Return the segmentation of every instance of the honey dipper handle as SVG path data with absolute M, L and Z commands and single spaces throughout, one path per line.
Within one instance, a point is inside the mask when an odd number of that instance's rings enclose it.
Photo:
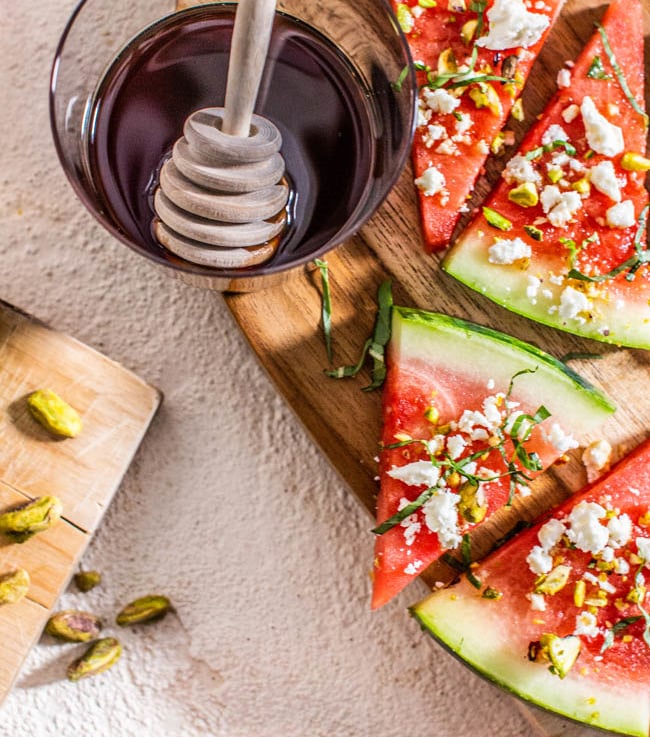
M 237 8 L 228 71 L 222 132 L 234 136 L 247 137 L 250 132 L 251 119 L 266 59 L 272 28 L 276 4 L 275 0 L 240 0 Z

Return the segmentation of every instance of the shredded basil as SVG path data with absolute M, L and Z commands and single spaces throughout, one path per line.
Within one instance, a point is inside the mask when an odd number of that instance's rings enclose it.
M 631 92 L 623 72 L 618 63 L 611 47 L 607 33 L 605 29 L 600 23 L 595 23 L 601 37 L 603 45 L 620 86 L 634 110 L 643 118 L 646 128 L 648 124 L 648 117 L 644 110 L 639 105 L 637 101 Z
M 603 354 L 592 353 L 586 352 L 570 352 L 558 359 L 564 363 L 566 363 L 574 360 L 591 359 L 601 359 L 604 357 Z
M 586 76 L 593 79 L 602 80 L 608 80 L 612 78 L 605 70 L 601 60 L 600 56 L 596 55 L 593 59 L 589 68 Z
M 313 261 L 320 271 L 322 286 L 322 307 L 321 318 L 328 360 L 331 365 L 332 361 L 331 320 L 332 313 L 328 263 L 324 260 L 316 259 Z
M 626 629 L 628 627 L 642 618 L 640 615 L 638 616 L 630 616 L 622 619 L 615 623 L 612 627 L 607 630 L 603 644 L 600 650 L 600 654 L 604 653 L 608 649 L 613 646 L 616 636 Z
M 637 606 L 641 613 L 645 622 L 645 627 L 643 635 L 643 638 L 646 644 L 650 647 L 650 614 L 643 607 L 641 601 L 637 602 Z M 638 569 L 635 575 L 635 586 L 641 588 L 645 586 L 645 579 L 642 573 L 645 561 Z
M 569 156 L 576 156 L 577 152 L 574 146 L 567 141 L 558 139 L 548 144 L 533 149 L 526 154 L 525 155 L 525 159 L 529 161 L 533 161 L 539 158 L 545 153 L 549 153 L 559 148 L 564 148 L 566 152 Z
M 377 535 L 381 535 L 388 531 L 399 524 L 408 517 L 419 509 L 433 496 L 435 489 L 432 487 L 425 490 L 413 501 L 386 520 L 381 524 L 371 530 L 371 532 Z
M 453 473 L 457 473 L 466 481 L 476 486 L 509 477 L 510 485 L 509 505 L 513 501 L 517 483 L 533 480 L 527 472 L 544 470 L 538 454 L 527 450 L 525 444 L 530 438 L 534 427 L 552 415 L 542 404 L 533 415 L 523 413 L 517 416 L 507 431 L 511 418 L 507 404 L 514 388 L 514 382 L 517 377 L 529 373 L 534 373 L 537 369 L 526 369 L 513 374 L 505 399 L 506 405 L 506 415 L 502 423 L 495 433 L 499 440 L 498 451 L 507 470 L 503 473 L 488 477 L 472 474 L 465 467 L 471 463 L 483 457 L 486 453 L 496 449 L 491 446 L 482 447 L 465 457 L 457 460 L 452 459 L 447 452 L 441 458 L 437 458 L 432 454 L 427 441 L 419 439 L 406 439 L 383 447 L 387 450 L 401 448 L 413 444 L 420 444 L 427 451 L 431 464 L 440 470 L 440 479 L 445 480 Z M 396 513 L 371 531 L 376 534 L 383 534 L 394 527 L 423 506 L 437 491 L 435 486 L 424 491 L 406 507 Z M 513 444 L 513 455 L 509 458 L 505 448 L 506 434 Z
M 373 362 L 371 374 L 371 384 L 363 389 L 363 391 L 371 391 L 381 387 L 386 375 L 385 350 L 390 338 L 390 325 L 393 301 L 390 280 L 381 284 L 378 291 L 378 310 L 372 337 L 368 338 L 364 344 L 359 361 L 353 365 L 342 366 L 332 370 L 325 370 L 325 375 L 337 379 L 354 377 L 361 371 L 369 354 Z
M 458 572 L 463 573 L 467 576 L 468 580 L 475 588 L 480 589 L 481 585 L 480 581 L 473 573 L 471 569 L 471 541 L 469 536 L 466 532 L 462 539 L 460 550 L 462 560 L 459 560 L 448 553 L 443 554 L 441 560 Z
M 585 274 L 573 266 L 579 251 L 587 245 L 588 239 L 584 242 L 579 250 L 575 250 L 575 243 L 571 241 L 563 242 L 572 252 L 570 258 L 571 267 L 567 275 L 570 278 L 590 282 L 603 282 L 613 278 L 626 271 L 625 280 L 633 281 L 638 270 L 642 266 L 650 262 L 650 252 L 647 247 L 643 248 L 642 241 L 646 229 L 650 205 L 646 205 L 641 212 L 638 219 L 637 230 L 634 239 L 634 255 L 627 259 L 616 267 L 605 273 L 593 276 Z M 568 244 L 573 243 L 573 248 Z

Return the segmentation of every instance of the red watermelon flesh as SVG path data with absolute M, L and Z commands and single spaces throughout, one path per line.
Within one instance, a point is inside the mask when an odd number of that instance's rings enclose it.
M 646 248 L 644 227 L 648 195 L 644 185 L 648 163 L 644 158 L 647 129 L 643 114 L 644 98 L 643 12 L 640 0 L 613 0 L 602 21 L 605 37 L 597 30 L 573 67 L 565 69 L 565 83 L 525 138 L 517 155 L 506 165 L 501 182 L 484 203 L 490 211 L 478 214 L 446 256 L 443 268 L 464 283 L 507 308 L 541 322 L 588 337 L 618 344 L 650 347 L 650 276 L 647 265 L 634 266 L 635 252 Z M 612 50 L 630 94 L 626 92 L 613 65 L 606 41 Z M 535 193 L 536 200 L 520 199 L 522 186 Z M 503 219 L 500 227 L 489 222 L 493 211 Z M 640 170 L 630 169 L 633 158 Z M 559 209 L 549 206 L 555 197 Z M 619 267 L 620 273 L 604 277 Z
M 383 398 L 383 424 L 377 520 L 380 527 L 431 487 L 435 492 L 425 504 L 376 537 L 372 608 L 384 605 L 445 551 L 458 548 L 466 531 L 481 523 L 515 496 L 529 493 L 528 481 L 577 444 L 577 439 L 601 423 L 614 408 L 603 395 L 549 355 L 506 335 L 447 316 L 394 306 Z M 535 417 L 542 406 L 551 415 L 530 423 L 530 431 L 523 440 L 524 425 L 514 425 L 522 414 Z M 514 445 L 521 446 L 517 457 Z
M 650 607 L 646 590 L 650 584 L 650 441 L 646 441 L 601 479 L 573 497 L 534 526 L 516 536 L 472 570 L 479 588 L 464 579 L 447 590 L 438 592 L 414 607 L 413 612 L 426 629 L 479 671 L 524 698 L 586 723 L 626 734 L 647 735 L 650 729 Z M 539 643 L 549 636 L 577 641 L 580 654 L 560 682 L 545 654 L 539 654 Z M 539 594 L 558 567 L 563 567 L 564 581 Z
M 522 0 L 500 0 L 496 3 L 443 2 L 419 4 L 417 0 L 400 3 L 392 1 L 407 37 L 414 61 L 437 72 L 449 69 L 448 60 L 453 57 L 457 67 L 470 64 L 473 51 L 477 52 L 474 77 L 485 74 L 516 79 L 510 85 L 499 81 L 482 81 L 451 89 L 454 79 L 442 85 L 457 101 L 455 108 L 447 113 L 444 108 L 432 111 L 426 103 L 427 75 L 421 70 L 418 75 L 421 86 L 419 123 L 416 129 L 413 146 L 413 166 L 416 181 L 432 168 L 437 171 L 436 178 L 445 183 L 436 194 L 427 194 L 420 185 L 418 192 L 424 244 L 428 250 L 438 250 L 447 246 L 461 213 L 466 210 L 467 202 L 492 146 L 507 119 L 549 31 L 563 4 L 563 0 L 547 0 L 540 9 L 530 11 L 538 20 L 543 17 L 549 19 L 546 28 L 534 43 L 495 50 L 493 42 L 491 48 L 476 45 L 477 35 L 468 38 L 468 25 L 476 21 L 480 14 L 484 21 L 483 38 L 489 33 L 491 13 L 495 5 L 503 6 L 501 12 L 520 12 L 524 6 Z M 472 5 L 480 7 L 487 6 L 485 14 L 471 9 Z

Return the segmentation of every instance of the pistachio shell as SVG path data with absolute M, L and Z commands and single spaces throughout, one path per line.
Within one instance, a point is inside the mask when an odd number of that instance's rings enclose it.
M 115 664 L 121 655 L 122 649 L 120 642 L 114 638 L 110 637 L 98 640 L 93 643 L 80 658 L 71 663 L 68 667 L 67 672 L 68 680 L 75 681 L 104 672 Z
M 23 543 L 37 533 L 45 531 L 55 524 L 60 519 L 62 512 L 62 503 L 56 496 L 43 496 L 12 509 L 0 515 L 0 532 L 10 538 L 15 542 Z
M 16 603 L 22 599 L 27 594 L 30 584 L 30 577 L 26 570 L 19 568 L 0 575 L 0 605 Z
M 163 618 L 171 609 L 171 602 L 167 597 L 159 595 L 149 595 L 137 599 L 129 604 L 120 611 L 116 618 L 116 623 L 120 626 L 125 626 L 153 621 Z
M 48 389 L 39 389 L 29 395 L 27 399 L 27 405 L 33 417 L 45 428 L 54 435 L 72 438 L 77 436 L 82 431 L 82 422 L 79 414 L 56 393 Z
M 91 613 L 77 610 L 66 610 L 57 613 L 51 616 L 48 621 L 45 628 L 46 633 L 58 639 L 68 642 L 87 642 L 97 638 L 101 629 L 101 621 L 97 616 Z

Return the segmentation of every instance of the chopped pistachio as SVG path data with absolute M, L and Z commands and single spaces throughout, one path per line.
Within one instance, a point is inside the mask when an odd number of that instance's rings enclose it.
M 638 153 L 632 152 L 625 152 L 621 159 L 621 167 L 626 170 L 631 171 L 638 171 L 645 172 L 650 170 L 650 159 Z
M 581 647 L 581 642 L 579 637 L 571 635 L 564 638 L 554 634 L 544 634 L 540 639 L 541 646 L 551 663 L 550 671 L 561 678 L 565 677 L 575 663 L 579 655 Z
M 452 48 L 447 48 L 441 52 L 438 58 L 437 67 L 438 73 L 441 75 L 456 73 L 458 70 L 456 59 Z
M 547 175 L 549 180 L 554 184 L 558 182 L 563 178 L 564 174 L 562 170 L 557 168 L 553 168 L 549 170 Z
M 534 589 L 535 593 L 552 595 L 558 593 L 567 583 L 572 569 L 569 565 L 559 564 L 537 582 Z
M 576 191 L 580 194 L 589 194 L 591 187 L 589 180 L 585 176 L 584 178 L 579 179 L 572 183 L 571 188 Z
M 574 590 L 573 598 L 575 606 L 581 608 L 584 604 L 585 600 L 586 588 L 586 582 L 581 579 L 576 582 Z
M 491 226 L 503 231 L 509 231 L 512 227 L 512 222 L 496 211 L 491 208 L 485 206 L 481 209 L 486 220 Z
M 427 8 L 432 8 L 437 6 L 437 4 L 436 0 L 418 0 L 418 4 L 420 7 Z
M 433 424 L 437 423 L 440 417 L 440 414 L 437 408 L 432 405 L 425 410 L 424 415 L 425 419 Z
M 459 495 L 458 509 L 460 513 L 466 521 L 475 524 L 481 522 L 485 517 L 487 513 L 487 503 L 483 500 L 479 501 L 478 494 L 478 485 L 474 482 L 468 480 L 461 484 L 458 491 Z
M 464 23 L 461 29 L 460 34 L 462 39 L 465 44 L 469 45 L 471 42 L 476 32 L 478 24 L 478 19 L 471 19 Z
M 519 97 L 514 103 L 512 107 L 511 114 L 514 119 L 521 122 L 525 119 L 525 115 L 523 105 L 523 100 Z
M 535 184 L 531 182 L 524 182 L 509 191 L 508 196 L 509 200 L 523 207 L 529 207 L 537 205 L 539 201 L 539 196 Z
M 536 227 L 532 225 L 525 225 L 524 228 L 525 232 L 532 238 L 537 241 L 543 241 L 543 231 Z
M 486 107 L 494 114 L 498 116 L 501 112 L 502 108 L 500 99 L 492 84 L 481 82 L 470 88 L 469 95 L 478 109 Z
M 490 145 L 490 150 L 493 155 L 497 155 L 503 151 L 505 146 L 505 135 L 502 131 L 497 133 Z
M 410 33 L 413 29 L 415 24 L 415 20 L 408 5 L 404 3 L 398 3 L 396 9 L 396 14 L 398 22 L 402 31 L 406 34 Z

